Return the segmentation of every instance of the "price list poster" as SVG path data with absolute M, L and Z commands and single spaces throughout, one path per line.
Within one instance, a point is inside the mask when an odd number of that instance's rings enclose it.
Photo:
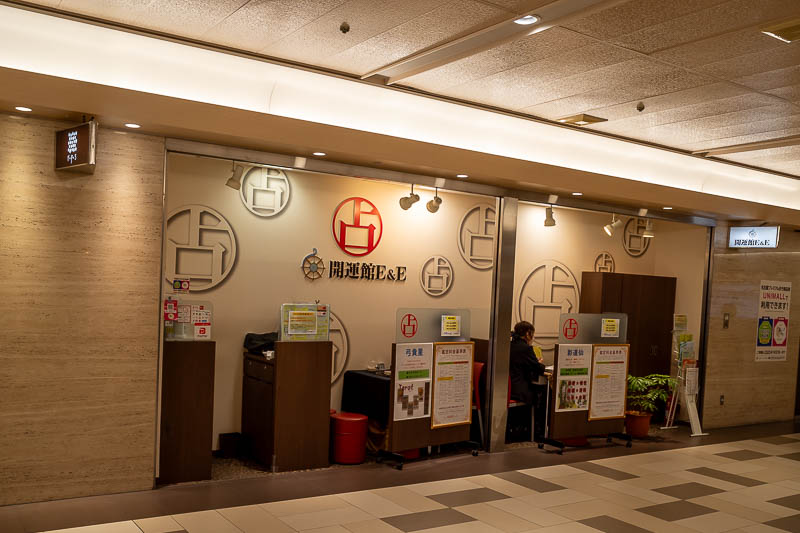
M 591 393 L 588 419 L 593 420 L 624 418 L 626 401 L 629 345 L 594 345 L 593 354 Z
M 463 343 L 434 343 L 434 384 L 433 403 L 431 427 L 437 428 L 471 423 L 472 370 L 474 345 L 471 341 Z

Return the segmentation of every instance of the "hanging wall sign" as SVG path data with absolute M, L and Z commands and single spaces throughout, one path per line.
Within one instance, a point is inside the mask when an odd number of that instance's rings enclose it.
M 758 320 L 755 361 L 786 361 L 787 345 L 790 307 L 791 299 L 791 282 L 779 281 L 761 281 L 760 285 L 759 298 Z
M 333 214 L 332 227 L 332 233 L 336 243 L 342 251 L 352 256 L 365 256 L 372 252 L 378 245 L 382 237 L 383 225 L 381 216 L 376 206 L 367 199 L 359 197 L 352 197 L 346 199 L 339 204 Z
M 729 231 L 729 248 L 777 248 L 779 243 L 780 227 L 731 227 Z
M 403 266 L 388 267 L 387 265 L 379 265 L 371 263 L 361 262 L 329 261 L 329 278 L 336 279 L 356 279 L 376 281 L 385 281 L 405 282 L 407 267 Z
M 96 138 L 97 122 L 91 121 L 74 127 L 56 132 L 55 153 L 55 170 L 65 170 L 90 174 L 94 172 L 96 161 Z

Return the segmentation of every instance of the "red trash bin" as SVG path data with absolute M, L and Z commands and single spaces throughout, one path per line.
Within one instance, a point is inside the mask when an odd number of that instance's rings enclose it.
M 361 414 L 341 412 L 330 416 L 332 417 L 334 427 L 333 431 L 334 435 L 333 454 L 334 463 L 347 464 L 357 464 L 361 463 L 365 460 L 366 452 L 367 426 L 368 420 L 366 416 Z

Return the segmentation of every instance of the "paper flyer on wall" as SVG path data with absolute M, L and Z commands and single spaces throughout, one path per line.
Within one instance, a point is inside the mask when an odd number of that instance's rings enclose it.
M 590 393 L 590 373 L 592 354 L 592 344 L 560 344 L 558 355 L 558 374 L 556 380 L 556 398 L 555 411 L 559 412 L 587 410 Z
M 434 343 L 434 385 L 431 428 L 464 424 L 471 423 L 472 377 L 472 369 L 474 345 L 471 341 L 463 343 Z
M 589 410 L 588 420 L 618 418 L 624 418 L 625 408 L 627 388 L 627 376 L 629 345 L 594 345 Z
M 758 321 L 755 356 L 755 361 L 785 361 L 787 356 L 787 345 L 791 296 L 791 282 L 779 281 L 761 281 L 759 288 L 759 298 Z
M 434 344 L 430 343 L 406 343 L 395 345 L 395 365 L 394 369 L 395 377 L 394 413 L 394 421 L 426 417 L 430 416 L 430 397 Z

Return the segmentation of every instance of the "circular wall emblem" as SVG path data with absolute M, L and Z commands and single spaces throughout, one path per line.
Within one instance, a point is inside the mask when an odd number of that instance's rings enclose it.
M 594 272 L 615 272 L 615 262 L 613 257 L 608 251 L 603 251 L 596 257 L 594 265 Z
M 492 268 L 495 254 L 495 238 L 497 222 L 495 207 L 488 204 L 478 204 L 469 209 L 463 216 L 458 227 L 458 241 L 459 251 L 463 259 L 473 268 L 484 270 Z
M 235 263 L 236 255 L 236 242 L 233 230 L 227 220 L 215 210 L 202 205 L 188 205 L 177 208 L 168 215 L 165 233 L 166 248 L 165 253 L 165 277 L 171 284 L 175 278 L 190 279 L 189 292 L 198 292 L 213 288 L 225 279 L 230 273 Z
M 270 217 L 278 214 L 287 206 L 290 195 L 290 186 L 288 177 L 284 171 L 276 168 L 252 167 L 242 178 L 240 190 L 240 197 L 246 208 L 254 214 L 261 217 Z
M 649 247 L 651 239 L 645 238 L 642 235 L 646 228 L 647 223 L 646 219 L 640 218 L 630 218 L 625 225 L 623 235 L 623 246 L 626 252 L 633 257 L 639 257 L 645 254 Z
M 566 339 L 571 340 L 577 336 L 578 332 L 578 322 L 574 319 L 570 318 L 565 321 L 563 327 L 563 334 Z
M 424 262 L 420 271 L 420 281 L 423 291 L 429 295 L 435 297 L 442 296 L 448 292 L 452 285 L 453 281 L 453 269 L 449 260 L 442 256 L 432 256 Z
M 381 216 L 376 206 L 366 199 L 358 197 L 352 197 L 340 202 L 334 213 L 332 223 L 332 231 L 335 242 L 347 254 L 353 256 L 364 256 L 372 252 L 379 244 L 383 229 Z
M 335 383 L 343 373 L 347 365 L 349 354 L 349 338 L 345 327 L 337 315 L 332 312 L 330 314 L 330 324 L 329 329 L 332 346 L 332 367 L 331 384 Z
M 517 316 L 519 320 L 531 321 L 535 328 L 535 342 L 545 350 L 549 350 L 553 348 L 559 336 L 560 318 L 561 314 L 569 313 L 577 309 L 580 296 L 579 285 L 574 275 L 564 264 L 551 260 L 547 260 L 535 265 L 522 284 L 518 298 Z
M 411 338 L 415 336 L 417 332 L 418 328 L 418 322 L 416 316 L 412 314 L 405 314 L 401 320 L 401 331 L 404 337 Z

